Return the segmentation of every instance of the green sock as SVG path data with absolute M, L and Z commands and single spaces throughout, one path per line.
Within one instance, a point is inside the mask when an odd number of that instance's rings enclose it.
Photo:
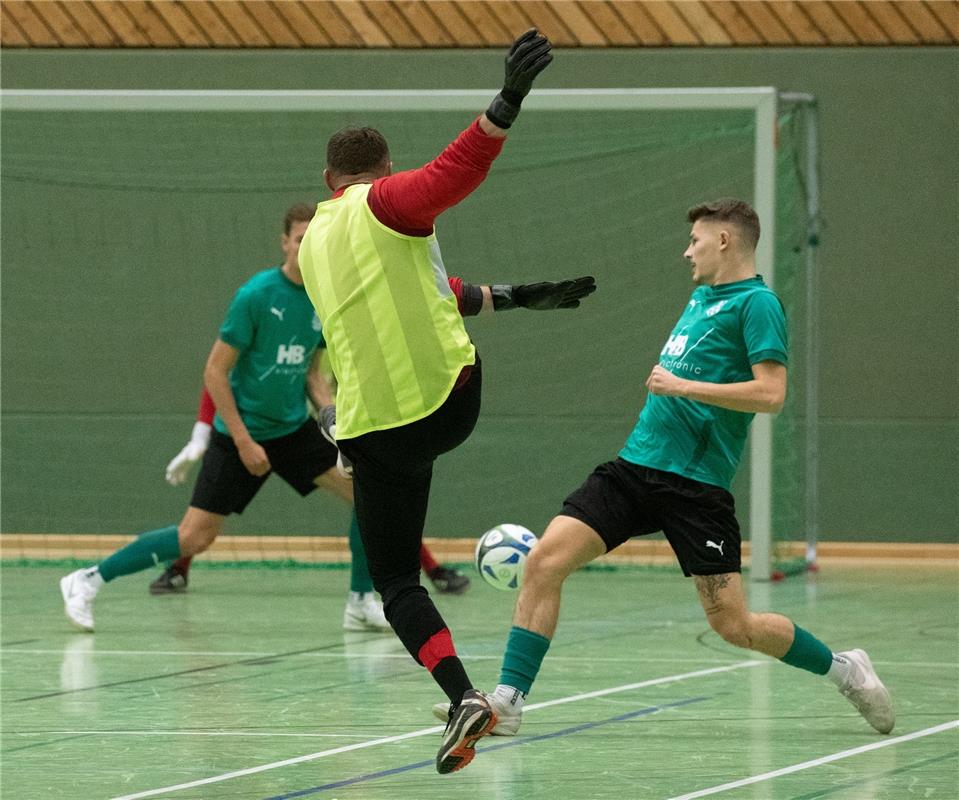
M 516 688 L 525 695 L 530 691 L 531 686 L 537 675 L 550 644 L 550 640 L 539 634 L 513 625 L 510 631 L 501 669 L 500 684 Z
M 349 533 L 349 544 L 351 556 L 350 590 L 354 592 L 372 592 L 373 584 L 369 571 L 365 552 L 361 538 L 355 510 L 352 515 Z
M 138 572 L 153 566 L 179 558 L 178 526 L 174 525 L 144 533 L 133 541 L 112 554 L 100 563 L 98 567 L 99 572 L 104 581 L 108 582 L 117 577 Z
M 794 640 L 788 651 L 780 660 L 786 664 L 806 670 L 819 675 L 825 675 L 829 670 L 832 664 L 832 651 L 822 642 L 798 625 L 794 625 Z

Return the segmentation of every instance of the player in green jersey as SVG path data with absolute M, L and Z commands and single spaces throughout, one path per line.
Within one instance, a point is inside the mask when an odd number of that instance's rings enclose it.
M 296 254 L 315 209 L 311 205 L 300 204 L 287 211 L 281 243 L 285 259 L 282 266 L 257 273 L 237 291 L 208 358 L 203 378 L 217 410 L 210 442 L 187 511 L 179 524 L 146 532 L 93 567 L 80 569 L 64 577 L 60 583 L 67 616 L 79 629 L 93 631 L 93 601 L 101 587 L 115 578 L 206 550 L 220 533 L 228 515 L 242 512 L 274 471 L 303 497 L 319 486 L 352 505 L 352 482 L 336 470 L 337 448 L 326 441 L 308 412 L 307 397 L 319 408 L 333 403 L 332 390 L 319 367 L 324 341 L 320 325 L 304 287 Z M 350 539 L 352 558 L 351 588 L 344 613 L 343 627 L 348 630 L 390 630 L 374 591 L 354 516 Z
M 895 722 L 890 696 L 862 650 L 833 653 L 826 645 L 782 615 L 748 610 L 741 577 L 740 532 L 729 487 L 743 449 L 748 426 L 755 413 L 777 413 L 783 405 L 786 389 L 787 340 L 784 313 L 779 300 L 755 272 L 755 250 L 760 231 L 758 215 L 744 201 L 722 200 L 690 208 L 691 236 L 685 254 L 697 286 L 645 383 L 649 394 L 639 420 L 617 459 L 601 465 L 566 499 L 561 513 L 552 520 L 527 562 L 497 689 L 488 697 L 499 720 L 493 734 L 513 735 L 519 728 L 524 698 L 536 677 L 557 625 L 562 585 L 567 575 L 633 537 L 663 530 L 686 577 L 692 576 L 709 624 L 726 642 L 763 653 L 811 673 L 828 676 L 877 732 L 889 733 Z M 444 705 L 437 705 L 433 713 L 445 718 Z

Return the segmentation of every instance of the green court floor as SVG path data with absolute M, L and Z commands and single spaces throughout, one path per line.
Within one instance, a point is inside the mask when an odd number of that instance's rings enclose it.
M 442 777 L 432 767 L 441 732 L 429 712 L 442 695 L 391 634 L 346 634 L 340 628 L 347 573 L 337 570 L 195 569 L 188 595 L 157 598 L 146 593 L 151 574 L 123 578 L 103 589 L 96 603 L 96 634 L 73 633 L 62 613 L 57 580 L 64 571 L 40 566 L 2 569 L 2 796 L 11 800 L 106 800 L 111 798 L 389 800 L 442 798 L 480 800 L 682 800 L 713 796 L 731 800 L 957 800 L 959 790 L 959 571 L 944 567 L 825 568 L 819 575 L 751 589 L 753 608 L 782 610 L 836 649 L 866 648 L 894 697 L 898 719 L 891 736 L 876 735 L 828 681 L 728 646 L 708 630 L 690 584 L 671 570 L 585 571 L 569 579 L 560 628 L 532 694 L 518 738 L 485 738 L 471 767 Z M 480 688 L 495 685 L 513 599 L 476 582 L 466 596 L 437 598 L 474 681 Z

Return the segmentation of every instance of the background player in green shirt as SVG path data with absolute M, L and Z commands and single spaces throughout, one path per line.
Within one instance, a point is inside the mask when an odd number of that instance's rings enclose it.
M 93 631 L 93 601 L 103 584 L 167 561 L 204 552 L 218 536 L 229 513 L 241 513 L 273 471 L 304 497 L 319 485 L 352 505 L 352 482 L 337 472 L 337 448 L 326 441 L 308 412 L 307 395 L 317 408 L 334 402 L 331 389 L 319 366 L 323 337 L 320 324 L 304 289 L 297 256 L 300 244 L 314 212 L 314 207 L 301 203 L 287 211 L 282 241 L 283 265 L 257 273 L 237 291 L 208 358 L 204 380 L 217 409 L 210 445 L 205 455 L 189 507 L 180 523 L 144 533 L 97 565 L 68 574 L 60 582 L 67 617 L 77 628 Z M 343 627 L 349 630 L 389 630 L 380 602 L 375 596 L 354 517 L 350 539 L 352 555 L 351 589 L 344 613 Z
M 493 733 L 512 736 L 519 728 L 524 698 L 536 677 L 558 622 L 562 582 L 575 570 L 633 537 L 663 530 L 686 576 L 692 576 L 709 624 L 726 642 L 772 656 L 790 665 L 830 678 L 876 730 L 888 734 L 895 725 L 891 699 L 862 649 L 834 654 L 826 645 L 782 615 L 748 610 L 741 577 L 740 532 L 729 487 L 754 413 L 778 413 L 786 397 L 787 330 L 782 305 L 755 270 L 755 250 L 760 234 L 759 218 L 750 206 L 738 200 L 722 200 L 690 208 L 691 240 L 685 252 L 696 288 L 646 381 L 648 400 L 630 437 L 616 460 L 601 465 L 566 499 L 561 514 L 553 519 L 528 559 L 502 666 L 500 684 L 488 698 L 499 720 Z M 433 712 L 444 717 L 442 704 Z

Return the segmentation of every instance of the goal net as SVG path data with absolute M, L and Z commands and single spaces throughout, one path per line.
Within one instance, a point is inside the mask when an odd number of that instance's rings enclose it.
M 234 290 L 256 271 L 280 263 L 279 230 L 287 206 L 326 197 L 322 174 L 326 138 L 345 125 L 372 125 L 387 135 L 396 171 L 428 161 L 486 105 L 488 92 L 5 92 L 3 96 L 3 507 L 4 559 L 90 559 L 139 532 L 176 522 L 189 502 L 190 488 L 166 486 L 162 468 L 188 439 L 205 359 Z M 805 404 L 810 377 L 805 367 L 806 310 L 803 250 L 807 247 L 801 130 L 792 108 L 778 105 L 774 89 L 684 90 L 562 90 L 533 93 L 484 186 L 439 219 L 437 229 L 448 273 L 475 283 L 524 282 L 594 274 L 600 289 L 576 312 L 548 314 L 515 312 L 467 321 L 484 363 L 484 411 L 471 440 L 438 463 L 426 533 L 449 560 L 464 561 L 478 534 L 504 521 L 540 530 L 592 467 L 617 453 L 643 405 L 645 378 L 692 289 L 684 259 L 689 205 L 722 196 L 740 196 L 756 205 L 764 228 L 758 266 L 786 304 L 791 338 L 790 383 L 786 409 L 772 421 L 759 415 L 733 492 L 760 578 L 797 561 L 808 535 Z M 342 559 L 349 512 L 329 497 L 299 497 L 274 478 L 243 516 L 228 523 L 229 542 L 214 552 L 231 560 L 318 562 Z M 625 546 L 625 559 L 645 565 L 672 560 L 660 538 Z

